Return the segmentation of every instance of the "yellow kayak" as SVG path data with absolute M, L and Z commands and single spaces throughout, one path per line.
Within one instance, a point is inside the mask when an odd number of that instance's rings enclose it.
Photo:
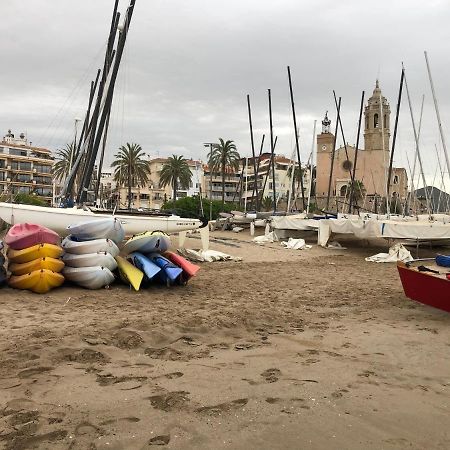
M 137 291 L 139 290 L 142 281 L 145 273 L 138 269 L 132 264 L 122 257 L 120 256 L 116 256 L 116 260 L 118 265 L 119 273 L 121 278 L 124 283 L 129 284 Z
M 39 244 L 34 246 L 26 248 L 22 250 L 15 250 L 10 248 L 7 255 L 10 262 L 15 263 L 25 263 L 37 259 L 48 257 L 57 259 L 61 256 L 63 252 L 62 248 L 56 245 L 50 244 Z
M 53 258 L 49 257 L 43 257 L 45 258 L 36 259 L 29 262 L 23 263 L 15 263 L 9 264 L 8 270 L 14 275 L 18 276 L 27 274 L 34 271 L 44 269 L 50 270 L 54 272 L 60 272 L 64 267 L 64 262 L 58 259 Z
M 24 289 L 41 294 L 46 293 L 52 289 L 61 286 L 64 281 L 64 276 L 58 273 L 45 269 L 37 270 L 27 274 L 18 276 L 12 275 L 8 282 L 9 286 L 16 289 Z

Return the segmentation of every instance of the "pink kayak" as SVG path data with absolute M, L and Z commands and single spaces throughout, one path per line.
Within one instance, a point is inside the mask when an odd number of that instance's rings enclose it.
M 39 244 L 48 244 L 59 245 L 60 239 L 59 235 L 55 232 L 45 227 L 36 224 L 23 223 L 17 224 L 12 227 L 4 238 L 4 242 L 12 249 L 17 250 L 21 250 Z

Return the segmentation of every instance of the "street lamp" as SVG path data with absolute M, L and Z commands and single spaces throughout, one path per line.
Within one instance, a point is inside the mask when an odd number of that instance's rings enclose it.
M 210 160 L 211 158 L 213 147 L 216 144 L 214 143 L 204 143 L 204 147 L 209 147 L 210 149 L 210 157 L 208 161 L 208 166 L 210 173 L 210 215 L 210 222 L 212 219 L 212 168 Z

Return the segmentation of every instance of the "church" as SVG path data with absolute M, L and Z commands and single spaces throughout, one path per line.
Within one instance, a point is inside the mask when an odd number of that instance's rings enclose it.
M 364 149 L 358 149 L 358 155 L 355 175 L 355 179 L 362 184 L 363 195 L 359 194 L 360 199 L 358 203 L 366 210 L 375 211 L 380 203 L 382 198 L 386 196 L 386 190 L 390 156 L 390 107 L 387 99 L 383 96 L 377 79 L 373 95 L 369 98 L 364 110 L 364 120 L 361 125 L 364 138 Z M 356 148 L 347 144 L 346 148 L 342 147 L 336 149 L 331 180 L 330 205 L 334 209 L 337 201 L 340 210 L 344 202 L 348 202 L 349 186 L 353 170 Z M 331 122 L 326 115 L 322 123 L 322 131 L 317 137 L 316 195 L 318 204 L 323 206 L 327 198 L 331 167 L 334 141 L 335 137 L 330 131 Z M 406 170 L 402 168 L 393 168 L 390 188 L 391 198 L 396 198 L 402 201 L 407 197 L 408 181 Z

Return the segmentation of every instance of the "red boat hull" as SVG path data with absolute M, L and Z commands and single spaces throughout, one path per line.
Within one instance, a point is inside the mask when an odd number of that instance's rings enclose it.
M 419 302 L 445 311 L 450 312 L 450 280 L 436 276 L 432 273 L 426 272 L 420 272 L 413 268 L 408 267 L 406 264 L 399 262 L 397 266 L 405 294 L 409 298 Z

